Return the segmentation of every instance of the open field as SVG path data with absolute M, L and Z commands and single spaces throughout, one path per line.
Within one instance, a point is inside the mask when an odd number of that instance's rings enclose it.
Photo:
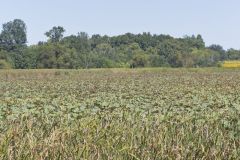
M 221 69 L 209 68 L 207 69 L 139 69 L 135 70 L 127 69 L 71 70 L 0 70 L 0 159 L 110 159 L 146 159 L 237 159 L 240 155 L 240 70 L 234 69 Z

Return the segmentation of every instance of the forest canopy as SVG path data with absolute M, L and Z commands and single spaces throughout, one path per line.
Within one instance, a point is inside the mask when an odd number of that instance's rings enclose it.
M 138 67 L 207 67 L 218 66 L 219 62 L 226 60 L 240 60 L 240 51 L 235 49 L 224 50 L 222 46 L 215 44 L 207 47 L 201 35 L 185 36 L 181 38 L 175 38 L 169 35 L 159 35 L 146 32 L 139 34 L 126 33 L 122 35 L 114 36 L 101 35 L 97 34 L 90 36 L 84 32 L 80 32 L 75 35 L 64 36 L 65 30 L 62 26 L 55 26 L 45 33 L 48 39 L 46 42 L 39 42 L 38 44 L 27 46 L 27 27 L 24 21 L 18 19 L 2 24 L 2 30 L 0 34 L 0 69 L 14 68 L 19 69 L 65 68 L 67 69 L 90 68 L 112 68 L 129 67 L 133 68 Z

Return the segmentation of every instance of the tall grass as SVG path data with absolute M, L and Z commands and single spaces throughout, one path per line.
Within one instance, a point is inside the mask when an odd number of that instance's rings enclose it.
M 100 159 L 144 159 L 238 159 L 240 152 L 240 122 L 239 118 L 240 112 L 240 85 L 240 72 L 235 70 L 221 71 L 216 70 L 194 71 L 185 69 L 181 70 L 169 69 L 145 69 L 143 70 L 80 70 L 70 71 L 66 70 L 24 71 L 1 71 L 0 76 L 7 74 L 11 77 L 7 79 L 1 77 L 0 84 L 0 159 Z M 19 76 L 23 73 L 21 79 Z

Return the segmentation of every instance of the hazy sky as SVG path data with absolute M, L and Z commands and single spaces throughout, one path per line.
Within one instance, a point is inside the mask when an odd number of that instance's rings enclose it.
M 240 0 L 2 0 L 0 3 L 0 24 L 10 21 L 16 18 L 24 20 L 28 27 L 28 41 L 30 45 L 46 39 L 44 33 L 54 26 L 63 26 L 67 31 L 65 35 L 75 34 L 81 31 L 85 31 L 91 35 L 95 33 L 111 35 L 116 35 L 128 32 L 136 33 L 149 32 L 157 34 L 168 34 L 177 37 L 181 37 L 185 35 L 200 34 L 202 35 L 207 45 L 213 44 L 220 44 L 226 49 L 233 47 L 233 48 L 240 49 Z

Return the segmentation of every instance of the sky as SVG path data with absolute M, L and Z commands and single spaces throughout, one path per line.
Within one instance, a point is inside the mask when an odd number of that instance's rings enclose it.
M 43 34 L 54 26 L 63 26 L 66 31 L 65 36 L 84 31 L 90 35 L 95 34 L 108 35 L 110 36 L 122 34 L 129 32 L 134 33 L 150 32 L 153 34 L 167 34 L 176 37 L 182 37 L 186 35 L 201 34 L 207 45 L 216 44 L 220 44 L 226 49 L 233 48 L 240 49 L 240 0 L 2 0 L 0 3 L 0 25 L 14 19 L 21 19 L 27 24 L 28 44 L 35 44 L 39 41 L 45 41 L 47 37 Z

